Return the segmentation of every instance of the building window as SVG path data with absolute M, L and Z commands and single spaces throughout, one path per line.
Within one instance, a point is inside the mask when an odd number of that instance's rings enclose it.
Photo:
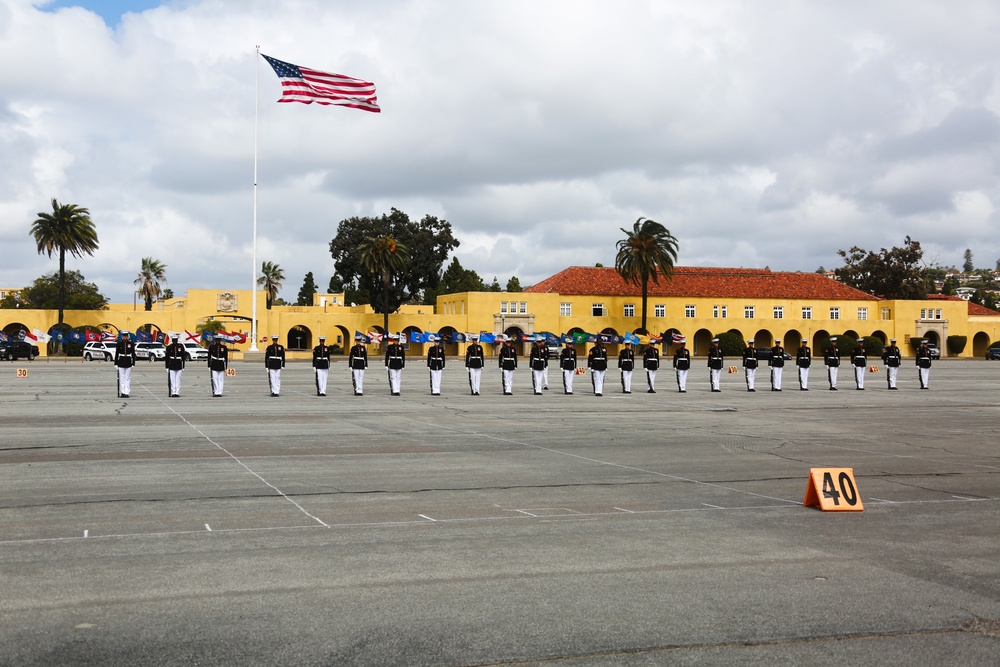
M 840 320 L 840 307 L 830 307 L 830 320 Z
M 572 317 L 572 302 L 560 302 L 560 316 L 565 317 Z
M 528 310 L 527 309 L 527 302 L 520 302 L 519 307 L 519 313 L 522 314 L 527 314 Z
M 755 316 L 755 306 L 745 306 L 744 311 L 744 317 L 747 319 L 753 319 Z
M 623 311 L 623 317 L 635 317 L 635 304 L 624 304 Z
M 777 306 L 773 308 L 773 319 L 783 319 L 783 307 Z
M 727 318 L 728 316 L 728 306 L 723 305 L 725 306 L 721 306 L 721 313 L 720 317 L 723 318 Z
M 858 307 L 858 319 L 863 321 L 868 319 L 868 311 L 867 307 Z
M 936 309 L 935 314 L 935 319 L 940 320 L 942 319 L 942 309 Z
M 812 319 L 812 307 L 802 307 L 802 319 Z
M 921 309 L 920 314 L 920 320 L 927 319 L 927 310 L 925 309 Z
M 696 318 L 696 305 L 685 305 L 685 318 Z
M 890 320 L 891 318 L 891 309 L 889 308 L 882 308 L 881 311 L 881 319 L 884 320 Z
M 665 304 L 654 304 L 654 317 L 659 318 L 666 318 L 665 309 Z
M 508 302 L 500 302 L 500 313 L 503 314 L 507 314 L 508 312 Z
M 603 303 L 593 303 L 592 306 L 592 317 L 600 317 L 604 316 L 604 307 Z

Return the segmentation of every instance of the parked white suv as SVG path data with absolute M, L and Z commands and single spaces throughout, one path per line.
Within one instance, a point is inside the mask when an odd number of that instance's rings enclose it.
M 185 358 L 187 361 L 196 360 L 208 360 L 208 350 L 194 342 L 181 342 L 186 351 Z
M 146 359 L 150 361 L 162 361 L 165 357 L 165 346 L 160 342 L 140 342 L 135 344 L 136 356 L 139 359 Z
M 94 360 L 113 361 L 116 350 L 116 344 L 112 342 L 104 342 L 93 341 L 85 343 L 83 350 L 83 358 L 88 361 Z

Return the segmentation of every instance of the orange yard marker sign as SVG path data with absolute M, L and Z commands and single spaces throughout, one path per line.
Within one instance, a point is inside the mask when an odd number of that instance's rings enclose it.
M 881 371 L 879 371 L 879 366 L 875 365 L 871 365 L 868 370 L 873 373 L 877 373 Z
M 853 475 L 853 468 L 811 468 L 803 505 L 809 507 L 818 505 L 822 511 L 863 511 L 864 509 Z
M 28 376 L 28 369 L 26 368 L 19 368 L 17 369 L 16 370 L 16 378 L 27 378 Z
M 728 369 L 728 373 L 733 374 L 737 373 L 739 371 L 738 370 L 737 366 L 729 366 Z

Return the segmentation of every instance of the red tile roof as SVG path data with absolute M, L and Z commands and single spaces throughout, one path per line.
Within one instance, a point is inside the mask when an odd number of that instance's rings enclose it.
M 1000 315 L 1000 312 L 995 311 L 981 305 L 968 301 L 968 313 L 971 317 L 972 315 L 983 316 L 995 316 Z M 927 300 L 966 301 L 960 297 L 952 295 L 936 294 L 927 294 Z
M 998 316 L 1000 313 L 996 311 L 970 301 L 968 304 L 968 314 L 971 316 L 975 315 L 982 316 Z
M 648 296 L 777 299 L 879 300 L 873 296 L 817 273 L 775 272 L 765 269 L 675 267 L 672 280 L 666 281 L 661 278 L 659 284 L 649 283 Z M 641 290 L 633 284 L 625 282 L 614 267 L 577 267 L 568 268 L 525 290 L 529 293 L 556 293 L 568 295 L 641 296 Z

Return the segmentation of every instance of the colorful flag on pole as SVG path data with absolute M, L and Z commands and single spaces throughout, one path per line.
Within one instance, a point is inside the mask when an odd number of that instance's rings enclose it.
M 368 338 L 371 343 L 381 343 L 383 339 L 383 334 L 378 332 L 373 331 L 368 333 Z
M 479 339 L 481 343 L 495 344 L 497 337 L 493 333 L 482 332 Z
M 632 333 L 626 333 L 624 336 L 624 342 L 634 344 L 639 344 L 640 340 L 638 336 Z
M 282 85 L 282 96 L 278 102 L 298 102 L 306 104 L 340 105 L 376 113 L 380 112 L 377 100 L 375 87 L 373 83 L 339 74 L 324 72 L 292 64 L 261 54 L 274 70 Z
M 451 336 L 451 343 L 465 343 L 467 340 L 467 334 L 455 331 Z
M 685 338 L 679 333 L 675 332 L 671 334 L 671 344 L 679 344 Z

